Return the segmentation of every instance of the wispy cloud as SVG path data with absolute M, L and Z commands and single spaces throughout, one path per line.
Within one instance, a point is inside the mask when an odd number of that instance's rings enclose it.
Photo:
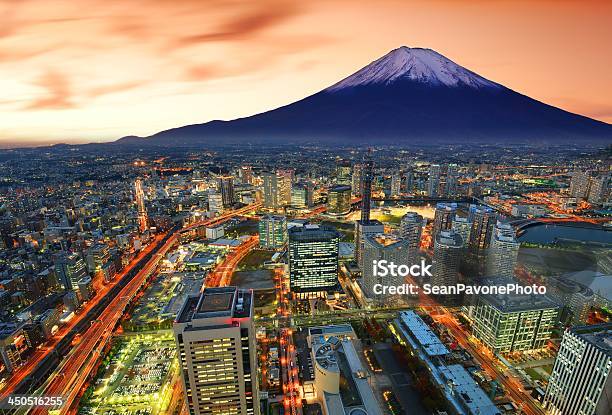
M 46 90 L 41 97 L 35 99 L 29 103 L 23 108 L 26 110 L 44 110 L 51 109 L 51 110 L 72 108 L 76 105 L 72 101 L 72 97 L 71 87 L 69 82 L 65 75 L 60 72 L 53 70 L 48 70 L 37 80 L 36 85 Z

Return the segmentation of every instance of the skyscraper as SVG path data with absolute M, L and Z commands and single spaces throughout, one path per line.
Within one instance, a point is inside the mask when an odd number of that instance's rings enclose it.
M 458 187 L 459 165 L 450 163 L 447 169 L 446 181 L 445 194 L 450 197 L 456 196 L 458 192 Z
M 293 169 L 279 169 L 276 173 L 277 177 L 278 189 L 278 193 L 279 203 L 283 206 L 289 206 L 291 203 L 291 190 L 294 178 L 295 173 Z
M 352 182 L 352 170 L 350 162 L 346 160 L 341 160 L 337 162 L 336 171 L 336 185 L 345 185 L 350 187 Z
M 472 270 L 478 274 L 482 275 L 486 267 L 486 254 L 489 247 L 494 225 L 497 219 L 497 214 L 493 209 L 487 206 L 475 205 L 470 205 L 468 219 L 472 224 L 468 246 L 468 252 L 469 262 Z
M 351 187 L 353 196 L 361 196 L 361 191 L 363 175 L 363 164 L 355 164 L 353 167 Z
M 289 266 L 290 290 L 297 298 L 306 298 L 326 296 L 328 292 L 332 292 L 338 290 L 338 254 L 340 235 L 334 228 L 315 225 L 306 225 L 302 227 L 294 227 L 288 230 L 289 240 Z
M 610 179 L 610 173 L 602 174 L 598 176 L 591 179 L 589 188 L 588 197 L 588 202 L 593 204 L 600 205 L 606 204 L 610 200 L 610 196 L 612 183 Z
M 259 245 L 265 249 L 278 249 L 283 247 L 287 241 L 287 224 L 285 216 L 273 215 L 266 215 L 260 219 L 258 226 L 259 234 Z
M 491 276 L 497 276 L 510 278 L 514 277 L 514 271 L 517 262 L 520 245 L 515 236 L 513 227 L 507 223 L 497 221 L 493 233 L 487 257 L 487 274 Z
M 427 187 L 427 195 L 430 197 L 435 198 L 439 196 L 439 192 L 441 171 L 441 166 L 437 164 L 431 164 L 429 171 L 429 177 Z
M 291 206 L 297 208 L 305 208 L 308 204 L 308 194 L 307 187 L 302 184 L 297 184 L 292 186 L 291 195 Z
M 408 241 L 408 260 L 409 264 L 416 264 L 420 247 L 420 242 L 425 221 L 422 216 L 415 212 L 407 212 L 402 218 L 400 224 L 400 234 L 401 238 Z
M 88 276 L 86 263 L 75 253 L 61 253 L 63 254 L 58 254 L 55 260 L 55 270 L 59 280 L 65 290 L 78 290 L 78 284 L 80 280 Z
M 235 287 L 220 287 L 218 288 L 206 288 L 201 294 L 188 297 L 174 322 L 173 329 L 178 349 L 183 383 L 187 407 L 191 415 L 216 415 L 220 414 L 255 415 L 260 413 L 259 409 L 255 336 L 253 324 L 253 291 L 242 290 Z
M 461 236 L 463 241 L 464 247 L 467 247 L 470 237 L 472 223 L 470 222 L 468 217 L 464 217 L 457 215 L 455 215 L 452 220 L 451 229 L 452 229 Z
M 590 180 L 590 176 L 589 172 L 579 171 L 574 171 L 570 183 L 570 195 L 579 199 L 586 199 L 589 193 Z
M 333 186 L 329 191 L 328 194 L 327 213 L 334 215 L 344 215 L 350 212 L 351 206 L 351 187 L 346 185 Z
M 547 414 L 554 415 L 576 414 L 585 415 L 609 415 L 612 407 L 612 323 L 572 327 L 565 331 L 550 377 L 544 400 Z
M 399 172 L 396 173 L 391 176 L 391 183 L 390 196 L 393 197 L 399 197 L 401 193 L 401 176 Z
M 221 176 L 217 178 L 217 186 L 222 198 L 222 203 L 225 208 L 232 206 L 235 202 L 235 198 L 233 180 L 233 176 Z
M 262 172 L 263 186 L 263 207 L 273 209 L 280 207 L 278 195 L 278 182 L 276 174 L 273 172 Z
M 457 203 L 451 203 L 441 202 L 436 204 L 433 223 L 432 232 L 432 240 L 435 240 L 436 236 L 441 230 L 445 230 L 450 229 L 452 225 L 452 221 L 456 213 L 457 207 Z
M 460 235 L 452 230 L 441 230 L 436 236 L 434 243 L 434 247 L 432 267 L 432 276 L 431 281 L 432 285 L 452 285 L 457 283 L 458 272 L 463 250 L 463 241 Z
M 398 286 L 404 283 L 403 278 L 398 276 L 392 276 L 390 272 L 387 276 L 374 275 L 374 261 L 386 260 L 394 263 L 398 265 L 413 265 L 408 262 L 410 241 L 392 235 L 379 233 L 381 234 L 366 236 L 364 240 L 363 256 L 364 256 L 362 273 L 365 293 L 367 298 L 374 299 L 378 302 L 385 300 L 383 296 L 374 294 L 374 285 L 379 284 L 387 286 Z
M 375 235 L 384 232 L 384 227 L 382 223 L 376 220 L 370 220 L 371 193 L 373 176 L 373 162 L 371 156 L 370 150 L 364 158 L 362 173 L 361 188 L 360 192 L 362 197 L 361 206 L 361 219 L 355 222 L 355 258 L 360 268 L 363 269 L 363 250 L 365 237 Z
M 242 167 L 241 165 L 239 172 L 239 176 L 243 184 L 252 184 L 253 181 L 252 168 L 250 165 L 243 165 Z

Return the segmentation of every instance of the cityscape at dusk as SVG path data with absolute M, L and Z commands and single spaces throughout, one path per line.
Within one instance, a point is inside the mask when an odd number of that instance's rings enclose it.
M 0 415 L 608 415 L 612 413 L 612 152 L 611 3 L 602 1 L 318 1 L 81 1 L 0 1 L 0 81 L 4 94 L 0 101 Z

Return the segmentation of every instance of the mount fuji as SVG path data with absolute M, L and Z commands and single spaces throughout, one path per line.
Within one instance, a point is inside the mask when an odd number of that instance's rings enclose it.
M 415 142 L 464 142 L 497 143 L 546 141 L 565 142 L 580 140 L 612 140 L 612 125 L 565 111 L 538 101 L 485 78 L 457 64 L 431 49 L 404 47 L 392 51 L 339 82 L 315 94 L 288 105 L 259 114 L 230 121 L 214 121 L 166 130 L 145 138 L 131 136 L 120 139 L 115 143 L 126 144 L 171 146 L 195 146 L 225 143 L 229 144 L 250 143 L 322 143 L 343 145 L 352 144 L 398 144 Z

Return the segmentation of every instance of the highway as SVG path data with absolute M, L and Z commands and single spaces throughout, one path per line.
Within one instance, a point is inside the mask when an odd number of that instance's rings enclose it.
M 137 260 L 156 249 L 155 254 L 149 260 L 120 291 L 110 302 L 83 335 L 80 342 L 74 346 L 54 373 L 41 388 L 40 393 L 47 396 L 62 396 L 66 398 L 65 404 L 60 411 L 60 415 L 75 413 L 79 397 L 86 387 L 88 379 L 96 368 L 106 346 L 111 338 L 117 325 L 131 301 L 145 283 L 148 278 L 157 268 L 159 260 L 179 241 L 179 237 L 186 231 L 190 231 L 202 226 L 213 226 L 228 220 L 233 217 L 250 212 L 258 208 L 260 204 L 252 204 L 211 219 L 199 221 L 184 228 L 167 235 L 160 235 L 121 273 L 125 275 L 137 264 Z M 19 385 L 20 379 L 9 382 L 11 388 L 5 387 L 2 394 L 9 395 Z M 33 361 L 24 370 L 20 375 L 21 379 L 25 378 L 37 367 Z M 48 409 L 40 407 L 32 410 L 31 414 L 40 414 L 47 413 Z M 50 346 L 44 352 L 49 353 L 54 349 Z M 157 246 L 167 236 L 162 246 Z M 96 302 L 92 300 L 90 307 L 94 306 Z M 62 339 L 58 336 L 58 342 Z
M 218 264 L 214 271 L 209 274 L 206 278 L 205 283 L 202 288 L 226 286 L 230 284 L 233 275 L 239 262 L 259 243 L 259 236 L 252 236 L 245 242 L 244 242 L 234 250 L 227 255 L 220 264 Z
M 139 252 L 137 256 L 119 273 L 111 283 L 99 286 L 95 296 L 91 299 L 80 309 L 72 320 L 60 328 L 56 334 L 30 357 L 24 365 L 20 366 L 8 380 L 0 392 L 0 399 L 4 399 L 9 395 L 15 393 L 20 384 L 37 368 L 39 364 L 55 350 L 59 342 L 75 328 L 80 323 L 86 319 L 89 313 L 117 283 L 141 261 L 146 255 L 154 250 L 162 239 L 164 235 L 158 235 L 149 245 Z

